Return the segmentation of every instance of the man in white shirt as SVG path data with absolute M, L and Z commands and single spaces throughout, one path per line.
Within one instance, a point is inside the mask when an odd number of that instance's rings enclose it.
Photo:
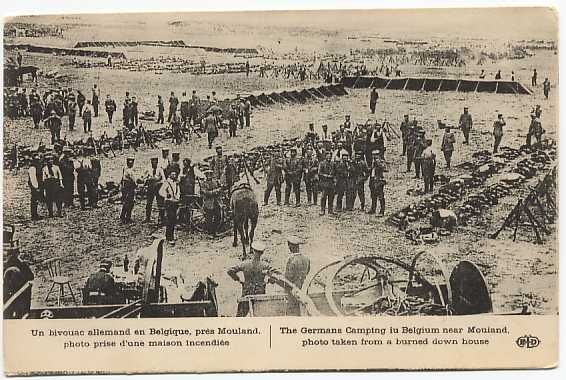
M 58 166 L 53 164 L 53 155 L 49 153 L 46 157 L 47 162 L 42 171 L 42 176 L 45 189 L 45 194 L 46 202 L 49 214 L 49 217 L 53 217 L 53 204 L 56 203 L 57 213 L 57 217 L 62 217 L 62 175 Z
M 135 159 L 132 157 L 128 157 L 126 165 L 123 169 L 121 182 L 122 198 L 122 209 L 120 218 L 122 223 L 125 224 L 132 223 L 132 213 L 135 202 L 135 191 L 137 186 L 137 182 L 135 176 L 133 167 Z
M 31 203 L 31 220 L 39 220 L 40 218 L 37 211 L 39 202 L 42 198 L 42 170 L 40 158 L 39 154 L 34 154 L 32 163 L 28 171 L 28 184 L 30 189 Z
M 175 229 L 177 222 L 177 212 L 180 200 L 180 188 L 177 179 L 177 172 L 174 170 L 168 173 L 168 178 L 162 185 L 159 194 L 164 200 L 166 215 L 166 239 L 171 245 L 175 245 Z
M 158 165 L 158 157 L 152 157 L 150 161 L 151 163 L 144 176 L 144 178 L 147 188 L 146 218 L 144 222 L 149 223 L 151 220 L 151 215 L 154 199 L 156 199 L 159 211 L 159 218 L 158 223 L 164 223 L 164 210 L 163 199 L 160 197 L 159 192 L 162 184 L 166 179 L 164 172 Z
M 431 192 L 432 194 L 433 190 L 434 179 L 436 164 L 436 155 L 432 148 L 432 140 L 426 140 L 426 147 L 423 151 L 421 155 L 421 166 L 424 183 L 424 192 L 426 193 Z
M 158 167 L 163 170 L 165 174 L 167 174 L 166 171 L 170 163 L 170 159 L 169 152 L 170 152 L 169 148 L 163 148 L 162 151 L 162 156 L 158 161 Z

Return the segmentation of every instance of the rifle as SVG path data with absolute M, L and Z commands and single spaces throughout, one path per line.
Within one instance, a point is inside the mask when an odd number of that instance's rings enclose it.
M 92 135 L 92 132 L 90 132 L 90 138 L 94 149 L 95 155 L 98 155 L 98 152 L 96 144 L 94 139 Z
M 244 173 L 245 173 L 248 184 L 250 184 L 249 178 L 248 175 L 248 171 L 249 171 L 251 176 L 254 180 L 256 184 L 260 184 L 260 181 L 254 176 L 252 171 L 249 169 L 245 158 L 245 153 L 243 159 L 244 169 Z

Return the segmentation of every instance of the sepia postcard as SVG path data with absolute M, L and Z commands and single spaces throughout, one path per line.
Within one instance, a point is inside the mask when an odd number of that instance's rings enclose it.
M 358 370 L 518 369 L 551 368 L 558 366 L 558 123 L 559 105 L 558 12 L 550 7 L 421 9 L 21 15 L 3 19 L 3 298 L 4 369 L 7 376 L 113 373 L 178 373 Z

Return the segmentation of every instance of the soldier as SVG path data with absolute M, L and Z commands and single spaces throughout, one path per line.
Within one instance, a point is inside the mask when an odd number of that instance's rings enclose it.
M 413 155 L 413 159 L 415 166 L 415 178 L 420 178 L 421 174 L 421 167 L 422 153 L 426 147 L 425 134 L 424 130 L 420 129 L 416 131 L 416 137 L 414 141 Z
M 177 178 L 182 171 L 182 170 L 180 158 L 180 153 L 178 152 L 174 152 L 173 151 L 171 160 L 164 171 L 164 174 L 168 177 L 169 173 L 172 171 L 176 171 L 178 175 L 177 174 Z
M 169 153 L 170 152 L 169 148 L 162 148 L 162 156 L 159 160 L 158 165 L 158 167 L 162 169 L 165 174 L 167 175 L 166 171 L 168 167 L 170 162 Z
M 316 205 L 318 202 L 318 184 L 319 180 L 318 175 L 318 168 L 319 164 L 315 154 L 309 146 L 305 151 L 305 155 L 303 159 L 303 165 L 304 179 L 307 196 L 307 200 L 309 204 Z
M 318 134 L 314 131 L 314 123 L 309 123 L 309 130 L 306 134 L 304 140 L 305 144 L 310 145 L 314 147 L 319 138 Z
M 267 262 L 260 260 L 266 248 L 265 244 L 261 241 L 255 240 L 251 245 L 253 253 L 253 257 L 251 260 L 247 260 L 230 268 L 227 273 L 233 280 L 240 283 L 242 287 L 242 297 L 253 295 L 265 294 L 266 290 L 266 276 L 275 271 Z M 237 317 L 243 317 L 247 315 L 249 311 L 249 305 L 248 300 L 243 300 L 238 303 Z M 243 281 L 239 276 L 240 271 L 245 276 Z
M 370 210 L 367 214 L 375 214 L 377 205 L 377 201 L 379 198 L 380 206 L 379 216 L 384 216 L 385 206 L 384 187 L 386 183 L 384 177 L 384 173 L 386 170 L 385 163 L 380 157 L 380 152 L 376 150 L 372 152 L 373 160 L 369 180 L 369 185 L 371 197 L 372 202 Z
M 526 142 L 527 146 L 531 146 L 532 135 L 533 136 L 535 136 L 536 141 L 537 139 L 536 145 L 540 145 L 542 137 L 542 135 L 544 132 L 539 117 L 537 117 L 536 113 L 532 113 L 531 116 L 531 122 L 530 124 Z
M 19 259 L 20 249 L 19 240 L 3 241 L 4 260 L 3 263 L 3 298 L 5 303 L 15 294 L 27 283 L 34 280 L 34 275 L 28 262 Z M 28 307 L 31 300 L 31 298 L 28 302 Z
M 173 138 L 172 142 L 177 145 L 180 145 L 182 142 L 182 126 L 181 121 L 179 117 L 176 112 L 174 112 L 171 118 L 170 122 Z
M 445 159 L 447 168 L 450 169 L 451 165 L 451 160 L 454 149 L 454 145 L 456 141 L 454 135 L 451 131 L 450 127 L 446 126 L 445 131 L 441 145 L 441 149 L 443 152 Z
M 67 106 L 68 108 L 69 129 L 69 131 L 73 131 L 74 130 L 77 112 L 77 104 L 74 99 L 74 97 L 69 97 Z
M 370 143 L 372 147 L 380 151 L 382 157 L 380 158 L 385 159 L 384 155 L 386 150 L 385 145 L 385 141 L 387 138 L 387 136 L 382 125 L 376 123 L 370 137 Z
M 335 162 L 341 161 L 343 155 L 347 155 L 349 154 L 347 150 L 345 148 L 344 150 L 343 143 L 340 141 L 339 140 L 336 144 L 336 148 L 332 155 L 332 161 Z
M 422 159 L 421 161 L 423 178 L 424 182 L 424 193 L 433 193 L 434 182 L 434 178 L 436 165 L 436 155 L 432 148 L 432 139 L 427 139 L 425 143 L 426 147 L 422 153 Z
M 216 156 L 213 157 L 210 164 L 210 168 L 213 172 L 213 178 L 221 183 L 222 186 L 226 186 L 226 168 L 228 164 L 228 158 L 223 154 L 223 150 L 222 146 L 216 146 Z
M 471 114 L 468 113 L 468 107 L 464 107 L 464 111 L 461 115 L 459 121 L 459 127 L 462 131 L 464 136 L 464 144 L 468 145 L 469 143 L 469 135 L 470 131 L 472 128 L 473 123 Z
M 94 112 L 94 117 L 98 117 L 98 110 L 100 102 L 100 91 L 96 84 L 94 84 L 92 90 L 92 104 Z
M 30 99 L 30 112 L 33 120 L 34 126 L 35 129 L 39 128 L 39 123 L 40 123 L 43 112 L 43 107 L 39 96 L 33 88 L 29 97 Z
M 172 90 L 169 100 L 169 106 L 168 123 L 170 123 L 172 117 L 175 113 L 176 112 L 179 101 L 177 97 L 175 95 L 173 91 Z
M 300 252 L 300 240 L 294 236 L 290 236 L 288 239 L 288 246 L 290 255 L 286 265 L 285 278 L 299 289 L 302 289 L 305 280 L 310 270 L 310 259 L 305 255 Z M 300 309 L 297 300 L 290 294 L 288 294 L 286 316 L 300 316 Z
M 124 101 L 123 110 L 123 126 L 129 129 L 130 128 L 131 112 L 131 108 L 130 103 L 131 101 L 128 94 Z
M 218 128 L 216 124 L 216 119 L 212 113 L 208 113 L 204 121 L 205 127 L 207 133 L 208 141 L 208 148 L 211 149 L 215 138 L 218 136 Z
M 80 90 L 77 90 L 77 102 L 79 114 L 79 117 L 82 117 L 82 114 L 83 108 L 85 104 L 86 99 L 85 97 Z
M 350 131 L 351 129 L 352 123 L 351 125 L 350 115 L 348 114 L 345 115 L 345 120 L 343 124 L 345 130 Z
M 177 178 L 178 173 L 174 170 L 167 174 L 167 178 L 163 183 L 159 191 L 159 196 L 163 197 L 166 215 L 166 240 L 172 245 L 174 245 L 176 240 L 175 235 L 175 230 L 177 222 L 177 216 L 180 200 L 180 187 Z
M 407 142 L 409 126 L 410 126 L 409 115 L 405 113 L 403 121 L 401 123 L 400 128 L 402 140 L 402 152 L 401 156 L 405 156 L 407 152 Z
M 324 141 L 329 141 L 331 140 L 331 136 L 328 131 L 328 126 L 325 124 L 323 124 L 321 128 L 322 129 L 321 138 Z
M 232 103 L 230 107 L 230 109 L 228 113 L 229 131 L 229 137 L 236 137 L 237 125 L 238 117 L 236 104 Z
M 245 100 L 244 117 L 245 115 L 246 127 L 248 127 L 249 128 L 251 124 L 251 109 L 252 107 L 251 102 L 247 97 Z
M 551 85 L 549 79 L 547 78 L 546 77 L 543 83 L 543 93 L 545 97 L 545 99 L 548 99 Z
M 164 124 L 164 103 L 162 98 L 161 95 L 158 95 L 157 105 L 158 111 L 157 125 L 158 124 Z
M 372 114 L 375 114 L 375 112 L 377 101 L 379 97 L 379 96 L 375 87 L 374 87 L 371 92 L 370 95 L 370 100 L 369 104 L 370 110 Z
M 365 160 L 362 152 L 356 152 L 356 157 L 355 161 L 352 166 L 352 176 L 355 180 L 355 192 L 353 196 L 352 207 L 353 207 L 357 196 L 360 201 L 360 209 L 363 211 L 365 208 L 365 181 L 367 180 L 370 171 L 366 161 Z
M 45 192 L 45 197 L 47 208 L 49 213 L 49 217 L 53 217 L 53 204 L 55 204 L 57 209 L 57 217 L 62 217 L 62 201 L 61 197 L 62 181 L 62 175 L 58 166 L 53 164 L 53 155 L 49 153 L 46 157 L 46 164 L 42 170 L 42 175 Z
M 146 215 L 145 222 L 150 224 L 153 202 L 155 198 L 159 212 L 158 224 L 164 223 L 165 219 L 164 217 L 165 211 L 163 203 L 163 198 L 159 195 L 159 191 L 163 182 L 166 179 L 164 171 L 158 166 L 159 157 L 152 157 L 150 160 L 150 166 L 146 172 L 144 178 L 147 189 Z
M 243 129 L 245 124 L 245 119 L 246 109 L 245 100 L 242 98 L 239 99 L 238 108 L 238 116 L 239 120 L 240 128 Z
M 336 211 L 338 212 L 342 211 L 342 203 L 345 193 L 348 198 L 347 193 L 349 193 L 348 184 L 348 180 L 350 176 L 350 172 L 351 166 L 349 157 L 350 156 L 346 153 L 341 156 L 341 161 L 338 161 L 335 166 L 336 188 Z
M 200 191 L 203 198 L 203 208 L 204 208 L 207 221 L 207 230 L 214 235 L 216 235 L 221 216 L 221 211 L 219 202 L 219 198 L 221 194 L 221 183 L 213 177 L 213 170 L 207 170 L 203 173 L 206 175 L 206 180 L 201 185 Z
M 329 151 L 326 154 L 325 160 L 320 163 L 318 168 L 319 182 L 320 187 L 322 192 L 321 195 L 321 210 L 320 215 L 324 215 L 327 205 L 328 207 L 329 214 L 333 215 L 333 204 L 335 188 L 335 166 L 332 160 L 332 155 Z
M 108 118 L 108 122 L 112 125 L 113 119 L 113 115 L 117 108 L 116 102 L 111 98 L 110 94 L 107 94 L 105 102 L 105 110 L 107 114 Z
M 187 96 L 186 92 L 183 92 L 181 97 L 180 104 L 180 110 L 181 122 L 184 128 L 187 124 L 189 115 L 189 100 Z
M 63 149 L 63 154 L 59 161 L 59 167 L 62 175 L 63 191 L 63 198 L 64 206 L 68 208 L 73 206 L 74 183 L 75 179 L 75 168 L 74 163 L 70 155 L 71 149 L 66 145 Z
M 123 168 L 122 175 L 121 183 L 122 199 L 122 209 L 120 217 L 122 223 L 125 224 L 132 223 L 132 213 L 135 202 L 135 192 L 137 187 L 137 183 L 133 167 L 135 161 L 134 157 L 128 157 L 126 161 L 126 167 Z
M 136 96 L 132 96 L 132 100 L 130 104 L 131 110 L 131 122 L 130 124 L 136 127 L 138 126 L 138 119 L 139 115 L 138 104 Z
M 335 143 L 341 143 L 343 149 L 346 150 L 349 155 L 351 155 L 352 151 L 352 141 L 353 143 L 352 135 L 351 131 L 347 129 L 344 125 L 341 125 L 338 132 L 336 135 Z
M 88 133 L 91 132 L 92 124 L 92 119 L 93 109 L 90 100 L 87 100 L 85 105 L 82 110 L 83 126 L 84 133 Z
M 79 199 L 81 210 L 86 210 L 86 198 L 88 197 L 89 202 L 89 206 L 93 204 L 94 183 L 93 180 L 93 170 L 91 160 L 87 156 L 87 152 L 83 151 L 81 155 L 75 162 L 75 168 L 77 175 L 77 188 L 79 195 Z
M 191 98 L 189 104 L 189 122 L 191 119 L 194 127 L 197 123 L 198 113 L 198 109 L 200 102 L 200 100 L 196 93 L 196 90 L 194 90 L 193 89 Z
M 44 121 L 44 125 L 50 130 L 51 136 L 51 143 L 52 145 L 59 141 L 60 139 L 60 134 L 62 122 L 60 117 L 57 115 L 55 110 L 52 110 L 50 116 L 46 119 Z
M 297 157 L 297 149 L 293 146 L 290 151 L 292 155 L 285 162 L 284 168 L 285 174 L 285 180 L 286 184 L 285 189 L 285 200 L 284 204 L 289 205 L 290 196 L 292 189 L 295 195 L 296 206 L 300 206 L 300 184 L 303 170 L 303 166 L 300 158 Z
M 368 134 L 367 125 L 359 125 L 354 129 L 353 136 L 353 146 L 354 152 L 363 152 L 363 154 L 366 154 L 369 145 L 368 138 Z
M 42 198 L 43 183 L 41 159 L 39 154 L 35 153 L 32 158 L 32 162 L 28 170 L 28 185 L 30 189 L 31 213 L 31 219 L 32 221 L 40 219 L 38 212 L 38 205 Z
M 502 114 L 498 114 L 498 119 L 494 122 L 493 127 L 494 144 L 493 153 L 497 153 L 500 144 L 503 136 L 503 128 L 506 124 Z
M 117 290 L 116 284 L 114 278 L 110 273 L 112 262 L 108 259 L 103 259 L 99 266 L 99 270 L 91 274 L 88 278 L 83 289 L 84 298 L 82 303 L 85 305 L 106 305 L 114 303 Z
M 278 207 L 281 203 L 281 187 L 283 180 L 283 173 L 284 159 L 282 156 L 282 152 L 279 148 L 272 156 L 269 162 L 269 166 L 267 170 L 267 186 L 264 195 L 264 206 L 268 205 L 268 202 L 273 188 L 275 188 L 276 198 Z

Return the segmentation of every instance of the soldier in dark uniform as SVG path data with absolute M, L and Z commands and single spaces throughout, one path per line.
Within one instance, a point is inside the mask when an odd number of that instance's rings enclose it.
M 189 115 L 189 102 L 186 93 L 187 92 L 183 92 L 181 97 L 180 106 L 180 110 L 181 122 L 184 128 L 187 124 Z
M 77 92 L 77 102 L 79 114 L 79 117 L 82 117 L 82 113 L 84 105 L 85 105 L 86 99 L 85 97 L 79 89 Z
M 99 266 L 99 270 L 91 274 L 88 278 L 83 289 L 83 304 L 88 305 L 104 305 L 113 304 L 117 291 L 116 285 L 113 276 L 109 273 L 111 268 L 111 260 L 103 259 Z
M 74 99 L 74 95 L 73 97 L 69 97 L 67 108 L 68 107 L 69 130 L 71 131 L 74 130 L 77 112 L 77 104 Z
M 318 168 L 319 164 L 318 160 L 309 146 L 305 152 L 305 156 L 303 159 L 303 165 L 304 179 L 307 196 L 307 200 L 309 204 L 317 205 L 318 201 L 318 184 L 319 180 L 318 175 Z
M 351 166 L 349 156 L 346 152 L 341 156 L 341 160 L 336 163 L 335 167 L 336 189 L 336 211 L 338 212 L 342 211 L 342 206 L 344 195 L 346 195 L 348 191 L 348 180 L 350 176 L 350 172 Z
M 121 186 L 122 196 L 122 209 L 120 217 L 122 224 L 133 223 L 132 217 L 132 213 L 135 202 L 135 192 L 137 187 L 137 183 L 134 172 L 133 168 L 135 159 L 132 157 L 128 157 L 126 165 L 122 172 Z
M 445 131 L 441 145 L 441 149 L 443 152 L 446 162 L 447 168 L 450 169 L 451 165 L 451 161 L 452 155 L 454 150 L 455 138 L 454 134 L 451 132 L 450 127 L 445 127 Z
M 355 128 L 353 135 L 353 146 L 354 152 L 361 152 L 365 155 L 368 149 L 368 131 L 366 125 L 360 125 Z
M 335 166 L 332 160 L 332 153 L 327 151 L 326 155 L 325 160 L 320 163 L 318 168 L 319 182 L 320 187 L 321 191 L 321 210 L 320 215 L 324 215 L 327 206 L 330 215 L 334 214 L 333 210 L 333 206 L 335 187 Z
M 270 265 L 266 262 L 261 260 L 261 257 L 266 249 L 265 244 L 255 239 L 251 246 L 253 253 L 253 257 L 251 260 L 247 260 L 230 268 L 227 273 L 233 280 L 240 283 L 242 287 L 242 297 L 253 295 L 265 294 L 266 290 L 266 276 L 274 271 Z M 249 304 L 247 300 L 241 300 L 243 301 L 238 303 L 237 317 L 243 317 L 247 315 L 249 311 Z M 243 281 L 239 276 L 240 271 L 244 276 Z
M 415 178 L 420 178 L 421 172 L 421 165 L 422 153 L 426 147 L 425 140 L 424 136 L 425 134 L 423 130 L 418 130 L 416 134 L 416 138 L 414 141 L 414 147 L 413 160 L 415 164 Z
M 361 152 L 356 152 L 356 158 L 352 165 L 352 176 L 355 180 L 355 192 L 353 197 L 352 206 L 353 207 L 357 196 L 360 201 L 360 209 L 363 211 L 365 208 L 365 182 L 369 175 L 369 168 Z
M 216 152 L 216 156 L 213 157 L 210 163 L 210 168 L 213 172 L 213 178 L 221 183 L 222 186 L 226 186 L 226 168 L 228 164 L 228 158 L 223 154 L 223 150 L 222 146 L 218 146 L 215 148 Z
M 285 278 L 299 289 L 302 289 L 305 280 L 310 270 L 310 259 L 299 251 L 300 240 L 294 236 L 290 236 L 288 239 L 288 246 L 290 255 L 286 265 Z M 287 305 L 286 316 L 300 316 L 300 308 L 296 299 L 290 294 L 287 295 Z
M 309 123 L 309 130 L 306 134 L 304 140 L 305 144 L 314 147 L 319 138 L 318 134 L 314 131 L 314 123 Z
M 472 117 L 468 112 L 468 107 L 464 107 L 464 112 L 460 116 L 459 122 L 459 126 L 463 133 L 464 137 L 464 144 L 469 144 L 469 134 L 473 124 Z
M 386 183 L 384 177 L 384 173 L 386 170 L 385 163 L 380 157 L 380 152 L 376 150 L 372 152 L 373 160 L 370 173 L 369 181 L 369 185 L 371 196 L 372 203 L 370 210 L 367 214 L 375 214 L 377 205 L 378 198 L 380 203 L 380 208 L 379 215 L 383 217 L 385 209 L 384 187 Z
M 50 130 L 51 134 L 51 144 L 54 144 L 60 140 L 60 134 L 62 123 L 61 119 L 57 114 L 55 110 L 52 110 L 50 116 L 44 121 L 44 125 Z
M 231 104 L 231 107 L 228 113 L 229 131 L 229 137 L 236 137 L 237 125 L 237 120 L 238 120 L 236 104 Z
M 64 206 L 68 208 L 74 206 L 73 201 L 74 188 L 75 174 L 75 168 L 74 163 L 70 155 L 71 149 L 66 146 L 63 149 L 63 154 L 59 161 L 59 167 L 62 175 L 63 189 L 63 198 Z
M 199 97 L 197 95 L 195 89 L 194 91 L 193 89 L 191 98 L 189 102 L 189 122 L 191 119 L 194 127 L 197 123 L 198 113 L 198 109 L 200 101 Z
M 91 160 L 87 156 L 86 151 L 83 151 L 81 155 L 75 162 L 75 167 L 77 174 L 77 188 L 79 195 L 79 200 L 81 209 L 84 210 L 86 209 L 86 200 L 88 196 L 89 204 L 93 201 L 93 172 Z
M 180 159 L 180 153 L 178 152 L 172 152 L 171 159 L 171 160 L 164 171 L 164 173 L 168 178 L 170 171 L 174 171 L 178 174 L 182 172 L 181 164 Z
M 416 125 L 414 120 L 413 123 L 408 127 L 407 134 L 407 145 L 406 151 L 407 173 L 411 171 L 411 167 L 414 160 L 414 156 L 416 136 Z
M 370 95 L 370 102 L 369 104 L 371 113 L 374 114 L 375 112 L 377 101 L 379 97 L 379 96 L 375 87 L 374 87 L 371 92 Z
M 169 99 L 169 106 L 168 123 L 170 123 L 173 116 L 176 112 L 179 101 L 177 97 L 175 96 L 174 92 L 171 92 L 171 95 Z
M 116 103 L 111 97 L 108 93 L 105 102 L 105 110 L 107 114 L 109 123 L 112 124 L 113 120 L 113 115 L 117 108 Z
M 289 205 L 291 191 L 293 191 L 295 195 L 296 206 L 300 206 L 300 185 L 303 169 L 303 167 L 301 159 L 297 157 L 297 149 L 293 146 L 290 151 L 291 151 L 291 156 L 285 162 L 284 168 L 285 174 L 285 180 L 286 184 L 285 189 L 285 200 L 284 204 Z
M 405 156 L 407 152 L 407 144 L 408 134 L 410 123 L 408 114 L 405 114 L 404 117 L 403 121 L 401 123 L 400 128 L 402 140 L 402 152 L 401 156 Z
M 268 205 L 269 199 L 273 188 L 275 188 L 276 197 L 277 205 L 281 205 L 281 187 L 283 180 L 283 173 L 284 159 L 281 150 L 277 150 L 271 157 L 267 171 L 267 186 L 264 195 L 264 206 Z
M 164 217 L 165 212 L 163 202 L 163 200 L 159 194 L 159 191 L 163 182 L 166 178 L 162 169 L 158 165 L 159 157 L 152 157 L 150 160 L 150 166 L 145 174 L 145 181 L 147 188 L 146 211 L 146 215 L 145 222 L 148 223 L 151 221 L 151 216 L 154 198 L 155 199 L 159 210 L 159 215 L 158 224 L 163 223 L 165 218 Z
M 426 147 L 423 152 L 421 161 L 422 165 L 422 171 L 424 183 L 424 193 L 433 193 L 434 182 L 434 178 L 436 165 L 436 155 L 432 149 L 432 139 L 425 140 Z
M 179 220 L 186 223 L 189 212 L 188 208 L 192 205 L 190 203 L 195 193 L 195 188 L 197 175 L 195 167 L 192 163 L 190 159 L 186 158 L 183 161 L 183 171 L 180 177 L 179 182 L 180 191 L 181 207 L 179 211 Z
M 39 128 L 39 124 L 41 120 L 43 112 L 43 107 L 39 96 L 33 88 L 29 97 L 30 99 L 30 112 L 33 120 L 34 126 L 34 128 Z
M 162 98 L 161 95 L 158 95 L 158 99 L 157 103 L 158 113 L 157 124 L 164 124 L 164 103 Z
M 203 207 L 207 216 L 207 230 L 215 236 L 219 226 L 221 215 L 221 211 L 219 202 L 219 198 L 222 190 L 220 182 L 214 178 L 212 170 L 206 170 L 204 174 L 206 175 L 206 180 L 201 185 L 200 192 L 203 198 Z
M 45 192 L 45 198 L 49 214 L 49 217 L 53 217 L 53 204 L 55 204 L 57 209 L 57 217 L 62 217 L 62 199 L 61 195 L 62 185 L 62 175 L 58 166 L 53 164 L 54 158 L 52 154 L 48 154 L 46 157 L 46 164 L 42 170 L 42 175 Z

